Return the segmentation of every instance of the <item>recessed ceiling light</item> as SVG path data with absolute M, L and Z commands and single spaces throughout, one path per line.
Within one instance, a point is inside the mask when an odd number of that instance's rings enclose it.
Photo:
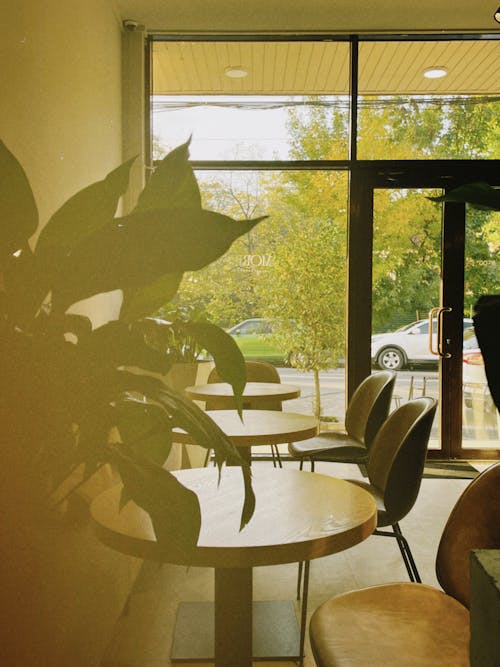
M 500 7 L 499 7 L 494 14 L 494 18 L 499 24 L 500 22 Z
M 248 71 L 244 67 L 240 66 L 228 66 L 224 71 L 226 76 L 230 78 L 243 78 L 248 75 Z
M 425 69 L 422 75 L 426 78 L 433 79 L 441 78 L 447 75 L 448 72 L 445 66 L 434 66 Z

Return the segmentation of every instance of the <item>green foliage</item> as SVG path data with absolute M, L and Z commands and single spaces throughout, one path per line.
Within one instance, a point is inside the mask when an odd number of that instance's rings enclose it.
M 132 498 L 151 515 L 159 543 L 172 542 L 186 552 L 197 542 L 200 520 L 197 498 L 162 467 L 171 449 L 171 429 L 177 426 L 188 431 L 200 446 L 214 450 L 219 468 L 224 462 L 241 464 L 246 493 L 242 516 L 242 526 L 251 518 L 254 500 L 250 482 L 250 471 L 228 439 L 199 408 L 167 387 L 157 375 L 167 373 L 176 357 L 169 353 L 169 342 L 183 326 L 183 334 L 212 353 L 221 376 L 231 384 L 239 401 L 245 384 L 244 359 L 231 337 L 208 322 L 167 322 L 146 317 L 173 296 L 184 271 L 199 269 L 220 257 L 238 237 L 249 232 L 262 218 L 238 222 L 224 215 L 202 209 L 198 185 L 188 161 L 188 144 L 167 155 L 144 189 L 134 212 L 124 217 L 114 218 L 118 202 L 127 185 L 131 160 L 72 197 L 52 217 L 40 233 L 33 252 L 28 242 L 38 226 L 36 206 L 25 171 L 4 145 L 0 143 L 1 191 L 0 281 L 1 375 L 4 386 L 0 401 L 3 464 L 14 480 L 30 479 L 30 494 L 36 503 L 36 482 L 46 488 L 50 479 L 53 491 L 75 466 L 83 462 L 89 475 L 107 461 L 116 464 L 125 485 L 124 498 Z M 88 318 L 66 312 L 78 301 L 117 288 L 125 293 L 120 319 L 94 329 Z M 110 433 L 119 433 L 118 442 L 111 443 Z
M 314 414 L 319 417 L 321 413 L 321 404 L 319 386 L 319 371 L 336 367 L 338 359 L 344 355 L 344 320 L 346 267 L 345 208 L 342 214 L 340 204 L 341 194 L 337 192 L 338 197 L 332 197 L 332 186 L 337 176 L 327 172 L 301 172 L 287 175 L 287 201 L 289 208 L 286 218 L 288 224 L 282 230 L 273 250 L 273 261 L 259 287 L 261 310 L 264 316 L 275 324 L 273 338 L 279 347 L 287 351 L 291 365 L 303 371 L 313 371 L 315 378 L 315 399 Z

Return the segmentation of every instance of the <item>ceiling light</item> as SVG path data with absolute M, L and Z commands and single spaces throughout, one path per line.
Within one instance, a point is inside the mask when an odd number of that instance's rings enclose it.
M 248 75 L 248 71 L 244 67 L 240 66 L 228 66 L 224 71 L 227 77 L 236 79 L 245 77 Z
M 425 69 L 422 75 L 426 78 L 433 79 L 441 78 L 447 75 L 448 72 L 445 66 L 434 66 Z
M 499 7 L 494 14 L 494 18 L 499 24 L 500 22 L 500 7 Z

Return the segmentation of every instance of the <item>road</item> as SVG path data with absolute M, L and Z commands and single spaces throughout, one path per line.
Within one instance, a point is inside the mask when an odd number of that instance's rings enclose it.
M 345 368 L 340 368 L 320 372 L 320 384 L 322 404 L 322 415 L 330 417 L 335 417 L 343 422 L 345 411 Z M 413 384 L 413 396 L 421 395 L 425 383 L 425 394 L 438 398 L 438 371 L 425 371 L 398 371 L 394 394 L 394 407 L 396 407 L 396 397 L 400 397 L 401 402 L 405 402 L 410 397 L 412 382 Z M 313 408 L 314 384 L 312 372 L 302 372 L 292 368 L 277 368 L 282 382 L 299 386 L 301 390 L 301 397 L 284 403 L 284 409 L 311 415 Z
M 500 417 L 496 410 L 486 412 L 483 404 L 477 404 L 472 408 L 463 406 L 463 440 L 467 442 L 467 446 L 478 447 L 497 447 L 500 433 Z M 398 371 L 391 410 L 410 399 L 424 394 L 438 399 L 438 371 L 425 370 L 406 370 Z M 320 377 L 322 416 L 336 418 L 339 422 L 343 422 L 345 413 L 345 368 L 339 368 L 334 370 L 322 371 Z M 291 368 L 277 368 L 282 382 L 299 386 L 301 390 L 300 398 L 288 401 L 283 404 L 283 409 L 306 414 L 313 414 L 314 382 L 312 372 L 301 372 Z M 432 433 L 437 437 L 438 422 L 436 418 Z

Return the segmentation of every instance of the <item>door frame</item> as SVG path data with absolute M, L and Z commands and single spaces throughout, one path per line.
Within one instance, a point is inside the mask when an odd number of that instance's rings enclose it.
M 358 161 L 351 163 L 349 190 L 347 313 L 347 353 L 346 365 L 347 401 L 362 380 L 371 373 L 372 283 L 373 221 L 373 198 L 375 189 L 438 188 L 446 191 L 465 183 L 483 181 L 493 185 L 500 185 L 500 160 L 421 160 L 403 161 Z M 444 320 L 444 339 L 450 338 L 447 349 L 453 356 L 440 362 L 440 397 L 439 408 L 441 448 L 429 451 L 429 458 L 440 459 L 466 458 L 471 459 L 483 459 L 500 458 L 500 449 L 467 449 L 462 447 L 462 406 L 461 393 L 451 390 L 462 377 L 462 327 L 460 323 L 464 307 L 465 225 L 465 204 L 447 203 L 443 206 L 441 285 L 440 303 L 453 309 Z M 448 331 L 460 331 L 459 337 L 453 338 Z

